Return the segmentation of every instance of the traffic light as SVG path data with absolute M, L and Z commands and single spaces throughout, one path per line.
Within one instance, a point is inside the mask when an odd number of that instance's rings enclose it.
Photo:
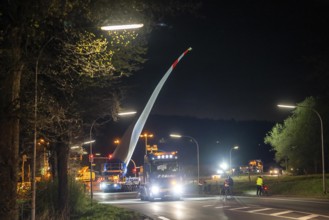
M 89 154 L 89 162 L 92 162 L 90 163 L 94 162 L 94 155 L 93 154 Z
M 112 154 L 109 154 L 108 157 L 108 159 L 112 159 Z

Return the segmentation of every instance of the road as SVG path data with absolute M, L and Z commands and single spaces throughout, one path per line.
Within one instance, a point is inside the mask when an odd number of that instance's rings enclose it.
M 217 196 L 190 196 L 178 201 L 165 201 L 157 200 L 153 202 L 149 202 L 141 201 L 137 198 L 137 194 L 133 192 L 127 193 L 106 193 L 96 192 L 93 197 L 101 203 L 108 204 L 137 211 L 146 215 L 155 220 L 186 220 L 197 219 L 216 220 L 220 219 L 227 220 L 235 220 L 237 219 L 252 220 L 250 219 L 265 220 L 292 219 L 297 220 L 329 220 L 329 200 L 295 198 L 269 197 L 236 196 L 225 200 Z

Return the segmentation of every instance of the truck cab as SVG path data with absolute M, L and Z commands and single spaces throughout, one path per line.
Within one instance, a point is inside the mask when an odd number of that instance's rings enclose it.
M 183 193 L 183 182 L 181 170 L 177 152 L 173 151 L 174 152 L 157 152 L 151 153 L 145 156 L 144 161 L 143 172 L 143 176 L 142 183 L 140 189 L 140 196 L 141 200 L 147 200 L 152 201 L 156 199 L 166 199 L 168 198 L 178 200 L 182 197 Z
M 104 192 L 110 192 L 121 191 L 123 190 L 124 180 L 124 176 L 126 171 L 126 167 L 124 163 L 123 162 L 118 160 L 113 159 L 103 164 L 102 177 L 102 179 L 100 183 L 100 189 Z

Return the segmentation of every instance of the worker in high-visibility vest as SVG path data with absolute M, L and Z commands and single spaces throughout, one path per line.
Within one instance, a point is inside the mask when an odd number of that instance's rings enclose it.
M 256 181 L 256 194 L 257 196 L 261 196 L 262 192 L 263 180 L 261 176 L 258 176 L 257 180 Z

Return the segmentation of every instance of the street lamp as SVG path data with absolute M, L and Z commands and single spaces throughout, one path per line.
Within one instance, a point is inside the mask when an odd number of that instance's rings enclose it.
M 115 139 L 114 141 L 114 145 L 115 143 L 117 147 L 119 146 L 120 142 L 120 140 L 119 139 Z
M 145 155 L 147 155 L 147 140 L 148 138 L 152 138 L 153 136 L 153 134 L 149 134 L 145 132 L 144 134 L 140 135 L 141 138 L 145 138 Z
M 235 146 L 231 148 L 230 151 L 230 172 L 232 172 L 232 166 L 231 159 L 231 155 L 233 148 L 235 150 L 239 149 L 239 146 Z
M 124 25 L 119 25 L 103 26 L 102 25 L 101 30 L 107 31 L 120 30 L 135 29 L 143 27 L 143 24 L 128 24 Z
M 183 138 L 181 137 L 189 138 L 196 144 L 197 150 L 197 178 L 198 184 L 200 183 L 199 174 L 199 147 L 198 143 L 195 138 L 194 138 L 190 136 L 175 134 L 170 134 L 170 137 L 177 138 Z
M 303 106 L 297 105 L 299 106 L 293 105 L 284 105 L 278 104 L 280 105 L 276 105 L 281 108 L 285 108 L 294 109 L 298 107 L 309 109 L 315 113 L 318 117 L 320 121 L 321 136 L 321 140 L 322 156 L 322 171 L 323 187 L 323 191 L 325 195 L 327 193 L 326 188 L 325 168 L 324 151 L 324 146 L 323 129 L 323 124 L 322 119 L 318 111 L 317 112 L 314 108 L 307 106 Z
M 94 160 L 93 155 L 93 145 L 92 145 L 95 141 L 96 140 L 92 140 L 92 130 L 97 120 L 101 119 L 103 117 L 98 117 L 98 118 L 94 120 L 90 128 L 89 137 L 90 138 L 88 142 L 84 142 L 90 144 L 89 161 L 90 159 L 90 193 L 91 205 L 92 207 L 93 195 L 93 187 L 92 183 L 93 161 Z M 127 113 L 121 112 L 123 113 L 118 113 L 119 116 L 125 116 L 129 115 L 136 114 L 136 112 L 125 112 Z M 105 123 L 109 121 L 104 122 Z

